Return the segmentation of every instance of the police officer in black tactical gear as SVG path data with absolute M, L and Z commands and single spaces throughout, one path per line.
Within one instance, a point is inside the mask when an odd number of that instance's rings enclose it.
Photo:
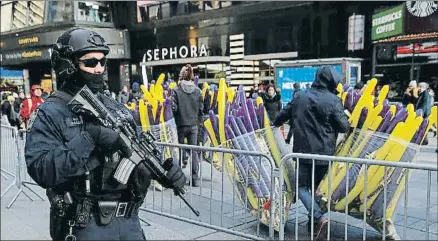
M 138 165 L 126 185 L 114 181 L 113 174 L 121 158 L 132 156 L 132 150 L 122 142 L 117 132 L 102 126 L 95 119 L 75 113 L 65 105 L 86 84 L 113 115 L 133 122 L 133 118 L 125 107 L 104 94 L 104 76 L 109 48 L 102 37 L 98 33 L 82 28 L 73 28 L 62 34 L 53 46 L 52 57 L 52 64 L 55 71 L 60 89 L 48 98 L 46 102 L 37 108 L 30 120 L 26 139 L 25 156 L 28 172 L 38 185 L 46 189 L 51 204 L 50 215 L 50 234 L 53 240 L 146 240 L 138 216 L 138 209 L 142 204 L 153 176 L 143 165 Z M 165 173 L 173 186 L 180 188 L 184 186 L 186 178 L 179 166 L 175 165 Z

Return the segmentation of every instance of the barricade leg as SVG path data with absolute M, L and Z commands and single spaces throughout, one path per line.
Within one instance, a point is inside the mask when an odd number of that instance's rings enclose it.
M 22 192 L 23 193 L 32 201 L 36 201 L 22 188 L 25 187 L 35 194 L 36 195 L 43 201 L 45 200 L 42 197 L 29 187 L 28 187 L 26 183 L 22 183 L 22 185 L 18 192 L 11 201 L 8 205 L 7 207 L 8 209 L 12 207 L 12 206 L 18 198 Z
M 29 185 L 35 185 L 35 184 L 27 182 L 23 182 L 22 185 L 28 189 L 41 199 L 42 201 L 46 200 L 44 198 L 28 186 Z
M 31 201 L 35 201 L 34 200 L 33 198 L 29 196 L 29 193 L 28 195 L 22 187 L 21 191 L 22 189 L 22 193 L 24 193 Z
M 0 173 L 1 175 L 1 176 L 7 180 L 8 180 L 8 177 L 7 176 L 3 174 L 3 172 Z M 3 170 L 2 169 L 2 171 L 3 171 Z
M 20 195 L 23 191 L 23 190 L 21 187 L 18 192 L 11 201 L 8 205 L 7 208 L 10 209 L 13 204 L 14 204 L 16 200 Z M 26 197 L 27 195 L 33 202 L 33 198 L 32 200 L 26 193 Z
M 12 183 L 11 183 L 1 195 L 1 198 L 3 198 L 3 197 L 12 187 L 16 185 L 15 181 Z
M 139 220 L 144 223 L 148 226 L 151 226 L 151 224 L 147 222 L 147 221 L 140 217 L 139 216 Z
M 1 175 L 5 177 L 7 180 L 7 176 L 4 175 L 4 173 L 8 174 L 10 176 L 15 177 L 15 175 L 10 172 L 7 171 L 3 169 L 1 169 Z

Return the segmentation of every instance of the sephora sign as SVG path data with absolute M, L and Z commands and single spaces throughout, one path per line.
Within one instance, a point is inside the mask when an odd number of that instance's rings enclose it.
M 192 46 L 186 46 L 167 48 L 155 49 L 151 49 L 147 50 L 145 56 L 147 58 L 143 58 L 147 61 L 156 61 L 170 59 L 179 59 L 199 57 L 204 57 L 208 56 L 207 49 L 207 47 L 203 44 L 199 47 L 194 45 Z

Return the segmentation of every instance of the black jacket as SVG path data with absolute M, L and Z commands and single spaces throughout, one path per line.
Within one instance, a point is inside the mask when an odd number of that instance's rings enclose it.
M 272 98 L 267 95 L 267 93 L 265 93 L 261 95 L 261 96 L 263 100 L 264 106 L 268 114 L 270 121 L 272 122 L 275 120 L 281 109 L 282 108 L 281 97 L 279 94 L 277 94 Z
M 296 97 L 280 112 L 274 123 L 275 126 L 280 126 L 288 120 L 292 123 L 294 137 L 293 152 L 327 155 L 334 155 L 338 133 L 344 133 L 348 131 L 350 125 L 347 116 L 342 109 L 344 109 L 340 98 L 335 95 L 336 87 L 342 78 L 331 68 L 327 67 L 322 67 L 317 71 L 314 82 L 311 89 L 307 91 L 297 93 Z M 316 161 L 315 165 L 328 165 L 328 162 L 322 161 Z M 301 160 L 303 161 L 312 164 L 309 161 Z
M 101 178 L 109 169 L 107 169 L 109 165 L 117 164 L 116 162 L 112 163 L 106 161 L 106 155 L 94 142 L 88 133 L 84 129 L 84 125 L 89 121 L 72 112 L 55 94 L 44 103 L 39 106 L 34 112 L 29 122 L 25 146 L 25 160 L 27 164 L 27 169 L 29 174 L 37 184 L 46 189 L 50 188 L 57 192 L 67 191 L 71 191 L 73 195 L 82 195 L 79 189 L 83 190 L 84 180 L 84 175 L 87 170 L 90 171 L 91 189 L 91 194 L 100 200 L 118 200 L 122 197 L 125 187 Z M 132 122 L 132 117 L 127 109 L 121 104 L 110 98 L 103 95 L 98 96 L 102 102 L 115 116 L 122 117 Z M 103 186 L 108 184 L 110 188 L 103 191 Z M 75 187 L 77 184 L 79 188 Z
M 432 98 L 429 93 L 429 89 L 427 89 L 420 94 L 419 95 L 418 100 L 416 105 L 416 109 L 422 109 L 423 111 L 423 117 L 426 118 L 430 115 L 431 109 L 431 98 Z

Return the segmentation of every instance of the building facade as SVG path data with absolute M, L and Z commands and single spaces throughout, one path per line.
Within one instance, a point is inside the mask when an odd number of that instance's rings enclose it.
M 54 74 L 51 68 L 50 58 L 51 54 L 51 47 L 58 37 L 66 30 L 75 26 L 83 26 L 92 29 L 102 35 L 107 41 L 111 49 L 108 59 L 108 83 L 111 90 L 118 91 L 122 82 L 129 81 L 129 71 L 130 49 L 129 32 L 118 23 L 118 13 L 114 11 L 117 3 L 111 2 L 60 0 L 62 1 L 1 1 L 1 65 L 3 69 L 22 71 L 23 75 L 22 81 L 17 83 L 27 92 L 32 84 L 39 84 L 49 93 L 57 88 Z M 7 81 L 9 76 L 1 76 L 3 81 Z
M 210 81 L 225 76 L 232 86 L 244 84 L 247 89 L 263 81 L 273 81 L 274 75 L 273 67 L 277 61 L 295 59 L 310 59 L 344 57 L 363 57 L 363 73 L 370 75 L 371 67 L 372 48 L 370 35 L 371 15 L 376 8 L 388 5 L 392 6 L 394 2 L 297 2 L 293 1 L 285 2 L 271 2 L 183 1 L 176 2 L 139 1 L 128 3 L 131 38 L 132 43 L 132 64 L 138 64 L 137 69 L 145 68 L 144 72 L 149 80 L 156 79 L 160 73 L 168 73 L 168 78 L 177 78 L 177 74 L 182 65 L 189 63 L 195 66 L 201 78 Z M 352 14 L 365 15 L 364 49 L 348 52 L 348 19 Z
M 374 49 L 373 54 L 373 75 L 378 76 L 382 83 L 390 85 L 390 90 L 389 97 L 394 100 L 400 100 L 402 97 L 410 81 L 425 82 L 429 83 L 431 89 L 437 94 L 438 91 L 438 1 L 407 1 L 405 2 L 398 2 L 396 6 L 379 10 L 372 17 L 373 24 L 371 37 Z M 438 101 L 437 95 L 435 95 L 435 101 Z

